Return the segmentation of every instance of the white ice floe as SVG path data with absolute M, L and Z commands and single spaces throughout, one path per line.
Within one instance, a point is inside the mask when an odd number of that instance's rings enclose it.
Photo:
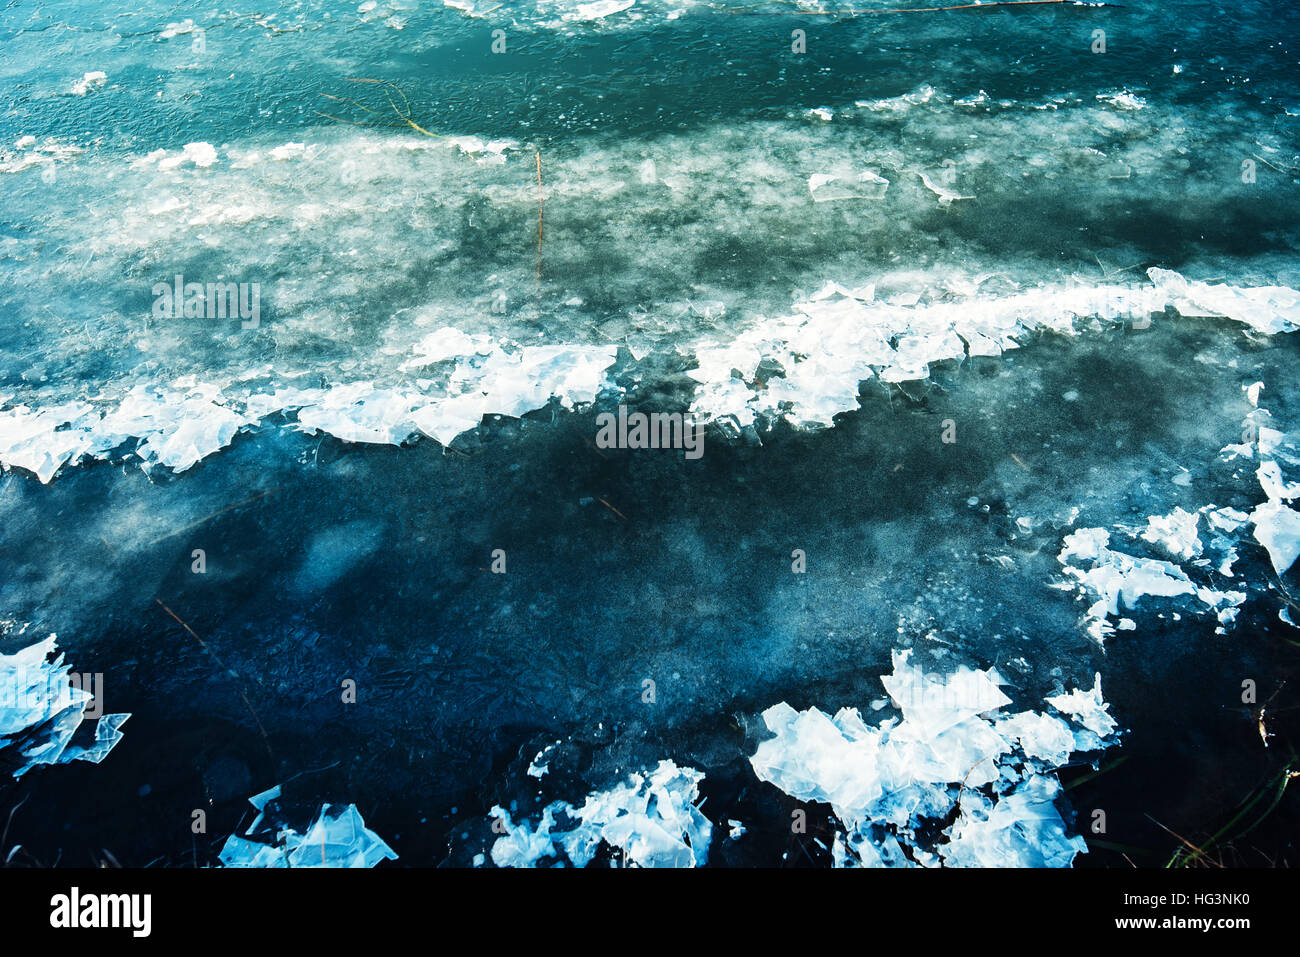
M 47 484 L 60 467 L 86 456 L 102 459 L 121 444 L 138 439 L 136 453 L 146 469 L 159 465 L 177 472 L 185 471 L 203 458 L 229 444 L 239 429 L 255 421 L 218 402 L 219 394 L 215 388 L 201 386 L 181 392 L 148 388 L 139 384 L 116 405 L 101 412 L 88 403 L 72 403 L 34 412 L 21 405 L 9 410 L 0 409 L 0 464 L 29 470 Z
M 571 12 L 564 14 L 564 19 L 579 21 L 597 20 L 628 9 L 634 5 L 635 0 L 592 0 L 592 2 L 578 3 Z
M 690 768 L 679 768 L 672 760 L 663 760 L 651 773 L 632 773 L 627 781 L 605 791 L 593 791 L 580 807 L 559 800 L 545 807 L 536 823 L 524 819 L 515 824 L 508 811 L 498 806 L 490 812 L 504 825 L 505 833 L 494 841 L 489 854 L 498 867 L 526 867 L 567 862 L 584 868 L 594 857 L 602 842 L 622 851 L 624 862 L 641 867 L 694 867 L 706 864 L 713 826 L 697 808 L 698 784 L 704 773 Z
M 43 142 L 38 144 L 34 136 L 26 135 L 17 140 L 15 144 L 18 154 L 8 158 L 0 158 L 0 173 L 17 173 L 36 167 L 46 168 L 86 152 L 83 148 L 60 142 L 55 138 L 47 137 Z M 0 157 L 4 157 L 4 151 L 0 149 Z
M 1136 286 L 1102 285 L 1042 286 L 1007 295 L 980 295 L 982 276 L 960 288 L 959 292 L 922 301 L 919 295 L 897 295 L 881 301 L 865 286 L 866 293 L 831 282 L 819 293 L 796 303 L 791 315 L 760 319 L 723 342 L 701 341 L 692 347 L 697 367 L 687 373 L 699 383 L 691 410 L 705 418 L 732 422 L 740 429 L 761 419 L 782 418 L 797 426 L 829 426 L 836 414 L 856 409 L 860 383 L 878 376 L 884 383 L 928 378 L 931 363 L 974 356 L 996 356 L 1018 347 L 1019 340 L 1044 329 L 1072 335 L 1087 321 L 1123 322 L 1163 311 L 1169 303 L 1169 292 L 1159 284 Z M 1268 325 L 1262 317 L 1223 294 L 1228 317 Z M 825 174 L 816 174 L 809 183 L 814 194 L 837 185 Z M 1246 299 L 1280 303 L 1286 298 L 1279 293 Z M 779 371 L 761 380 L 757 373 L 763 363 Z
M 191 19 L 187 18 L 185 20 L 178 22 L 167 24 L 163 31 L 159 34 L 160 38 L 169 39 L 177 36 L 186 35 L 191 33 L 198 29 Z
M 290 142 L 270 150 L 270 155 L 272 160 L 281 162 L 300 157 L 306 152 L 306 145 L 302 143 Z
M 437 362 L 479 354 L 488 354 L 491 350 L 491 337 L 485 334 L 471 335 L 451 327 L 446 327 L 429 334 L 414 347 L 412 358 L 402 363 L 400 367 L 403 371 L 414 368 L 420 368 Z
M 368 829 L 356 805 L 324 805 L 303 834 L 283 825 L 277 808 L 268 806 L 280 798 L 280 785 L 249 799 L 259 813 L 245 834 L 268 837 L 266 843 L 236 834 L 228 838 L 218 856 L 224 867 L 284 868 L 371 868 L 383 860 L 396 860 L 398 856 L 378 835 Z
M 1274 460 L 1261 462 L 1258 468 L 1256 474 L 1262 489 L 1269 500 L 1291 501 L 1300 497 L 1300 482 L 1288 482 L 1284 477 L 1279 463 Z
M 828 803 L 844 830 L 836 835 L 831 857 L 837 866 L 1066 866 L 1087 847 L 1081 837 L 1068 837 L 1054 801 L 1061 788 L 1049 771 L 1068 761 L 1074 752 L 1096 750 L 1114 744 L 1117 728 L 1100 696 L 1100 676 L 1093 693 L 1075 692 L 1048 701 L 1067 718 L 1029 711 L 1009 715 L 1001 709 L 1011 701 L 998 688 L 1003 681 L 996 671 L 961 668 L 948 675 L 927 674 L 910 662 L 911 651 L 893 652 L 893 673 L 881 679 L 902 717 L 867 726 L 856 708 L 844 708 L 831 718 L 814 707 L 800 713 L 783 702 L 763 712 L 765 724 L 777 737 L 760 743 L 750 762 L 758 776 L 798 799 Z M 918 836 L 957 814 L 935 841 Z
M 18 467 L 31 472 L 43 483 L 48 483 L 64 464 L 76 461 L 93 447 L 94 443 L 86 430 L 67 427 L 73 423 L 80 423 L 93 413 L 93 407 L 84 403 L 69 403 L 34 411 L 20 404 L 9 410 L 0 409 L 0 461 L 7 467 Z
M 211 145 L 205 142 L 192 142 L 185 145 L 179 153 L 171 154 L 165 149 L 157 149 L 136 160 L 133 165 L 138 169 L 155 164 L 160 171 L 174 170 L 189 162 L 198 168 L 207 168 L 213 166 L 218 160 L 217 150 Z
M 10 655 L 0 654 L 0 767 L 8 768 L 16 779 L 37 765 L 65 764 L 77 759 L 99 764 L 123 737 L 120 727 L 131 715 L 124 713 L 99 715 L 94 693 L 84 685 L 95 687 L 95 679 L 75 681 L 61 653 L 56 651 L 56 636 L 52 634 L 44 640 Z M 88 718 L 95 719 L 93 741 L 74 744 L 75 737 L 85 737 L 89 726 L 79 731 Z M 87 713 L 94 705 L 96 713 Z

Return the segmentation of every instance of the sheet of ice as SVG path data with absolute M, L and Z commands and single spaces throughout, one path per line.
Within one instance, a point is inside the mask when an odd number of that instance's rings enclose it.
M 77 759 L 99 764 L 122 738 L 121 726 L 131 715 L 123 713 L 100 715 L 94 723 L 94 740 L 88 744 L 75 743 L 94 698 L 92 692 L 74 684 L 61 652 L 56 652 L 56 635 L 52 635 L 11 655 L 0 654 L 0 764 L 11 765 L 13 777 L 18 778 L 37 765 L 65 764 Z
M 1083 839 L 1066 836 L 1064 823 L 1053 804 L 1060 787 L 1048 771 L 1065 763 L 1073 753 L 1109 747 L 1117 738 L 1117 727 L 1101 699 L 1099 676 L 1093 693 L 1076 692 L 1060 697 L 1066 719 L 1030 711 L 1007 715 L 1001 709 L 1011 701 L 1000 691 L 1001 678 L 994 669 L 983 671 L 962 667 L 946 675 L 927 674 L 910 662 L 911 651 L 893 652 L 893 673 L 881 679 L 902 716 L 868 726 L 855 708 L 842 708 L 832 719 L 814 707 L 800 713 L 782 701 L 762 714 L 774 738 L 761 742 L 750 761 L 757 776 L 799 800 L 829 803 L 844 830 L 837 834 L 831 854 L 836 866 L 1068 866 L 1076 853 L 1087 851 Z M 955 822 L 934 842 L 919 836 L 956 812 Z
M 1275 572 L 1280 576 L 1286 573 L 1300 555 L 1300 513 L 1277 500 L 1269 500 L 1257 506 L 1249 517 L 1254 526 L 1254 538 L 1266 549 Z
M 605 791 L 593 791 L 580 808 L 559 800 L 545 807 L 535 824 L 525 820 L 514 822 L 509 812 L 497 805 L 490 813 L 500 821 L 506 832 L 494 841 L 489 854 L 498 867 L 531 867 L 552 859 L 558 864 L 561 852 L 569 863 L 581 868 L 590 863 L 602 842 L 622 850 L 625 862 L 640 867 L 694 867 L 706 864 L 713 826 L 697 808 L 698 785 L 704 773 L 690 768 L 679 768 L 672 760 L 663 760 L 651 773 L 632 773 L 627 781 Z
M 1225 284 L 1214 284 L 1189 280 L 1174 271 L 1154 267 L 1148 270 L 1148 276 L 1176 310 L 1185 316 L 1225 317 L 1248 325 L 1260 332 L 1270 334 L 1295 331 L 1300 325 L 1300 292 L 1292 288 L 1275 286 L 1242 287 Z
M 266 842 L 235 834 L 228 838 L 218 856 L 224 867 L 286 868 L 372 868 L 382 860 L 396 860 L 398 856 L 378 835 L 368 829 L 356 805 L 324 805 L 303 834 L 284 826 L 274 802 L 281 796 L 278 786 L 249 799 L 259 814 L 245 834 L 266 837 Z

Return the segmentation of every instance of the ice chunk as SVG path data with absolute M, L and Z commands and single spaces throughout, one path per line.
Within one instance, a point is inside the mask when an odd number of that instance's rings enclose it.
M 925 673 L 922 668 L 910 664 L 911 649 L 893 653 L 893 675 L 881 677 L 881 682 L 911 727 L 928 737 L 935 736 L 977 714 L 998 709 L 1011 702 L 999 688 L 1000 678 L 995 670 L 980 671 L 962 667 L 952 674 L 943 676 Z
M 103 86 L 106 81 L 107 77 L 106 73 L 99 71 L 93 71 L 84 73 L 82 78 L 73 85 L 71 91 L 74 95 L 83 96 L 91 89 Z
M 1148 519 L 1148 527 L 1142 534 L 1143 540 L 1159 545 L 1172 555 L 1181 559 L 1189 559 L 1202 554 L 1203 548 L 1198 536 L 1199 513 L 1189 513 L 1177 506 L 1168 516 L 1153 516 Z
M 1077 853 L 1087 853 L 1087 846 L 1082 836 L 1066 837 L 1064 823 L 1054 803 L 1062 788 L 1054 777 L 1035 774 L 996 802 L 975 801 L 963 804 L 961 817 L 949 828 L 949 840 L 938 847 L 945 865 L 952 867 L 1001 867 L 1012 861 L 1019 867 L 1051 868 L 1069 867 Z
M 1051 715 L 1033 712 L 1024 712 L 1000 718 L 996 725 L 997 731 L 1011 740 L 1015 740 L 1026 756 L 1042 760 L 1055 766 L 1063 765 L 1076 748 L 1075 734 L 1067 723 L 1061 719 Z
M 306 150 L 306 145 L 302 143 L 290 142 L 270 150 L 270 155 L 273 160 L 278 161 L 284 161 L 302 156 Z
M 1110 104 L 1122 110 L 1140 110 L 1146 106 L 1146 100 L 1126 90 L 1097 94 L 1096 99 Z
M 199 384 L 185 393 L 149 388 L 138 384 L 123 400 L 119 406 L 94 425 L 92 433 L 96 452 L 106 452 L 133 437 L 142 437 L 137 453 L 147 466 L 161 465 L 178 472 L 187 470 L 208 455 L 228 445 L 241 428 L 256 421 L 218 403 L 219 389 Z
M 1098 598 L 1087 610 L 1088 631 L 1100 644 L 1114 630 L 1107 620 L 1122 610 L 1135 608 L 1142 596 L 1174 597 L 1181 595 L 1193 595 L 1222 618 L 1220 606 L 1225 600 L 1234 603 L 1238 592 L 1222 592 L 1196 584 L 1180 566 L 1166 561 L 1136 557 L 1111 549 L 1107 529 L 1092 528 L 1079 530 L 1065 537 L 1059 559 L 1067 576 L 1077 582 L 1077 587 Z M 1203 549 L 1195 530 L 1199 514 L 1176 509 L 1169 516 L 1152 518 L 1142 537 L 1180 555 L 1200 554 Z M 1226 539 L 1216 538 L 1216 547 L 1227 548 L 1220 566 L 1221 573 L 1230 575 L 1230 566 L 1235 555 Z M 1234 521 L 1235 509 L 1211 511 L 1211 521 L 1230 526 Z M 1092 566 L 1088 568 L 1071 565 L 1071 560 Z
M 865 726 L 854 709 L 844 709 L 832 719 L 814 707 L 800 713 L 782 701 L 764 711 L 762 716 L 767 728 L 777 736 L 761 743 L 750 761 L 760 780 L 769 781 L 800 800 L 826 802 L 838 809 L 842 819 L 857 819 L 857 809 L 873 805 L 884 793 L 880 777 L 880 732 Z
M 493 843 L 490 854 L 496 866 L 534 866 L 563 852 L 569 862 L 581 868 L 589 864 L 602 842 L 622 850 L 626 862 L 641 867 L 692 867 L 705 865 L 713 827 L 696 806 L 702 772 L 664 760 L 649 774 L 633 773 L 628 780 L 606 791 L 593 791 L 580 808 L 559 800 L 547 806 L 535 826 L 527 821 L 515 823 L 504 809 L 495 806 L 492 811 L 507 831 Z
M 262 842 L 235 835 L 228 838 L 218 857 L 225 867 L 291 868 L 371 868 L 384 859 L 397 860 L 397 854 L 376 834 L 367 828 L 356 805 L 323 805 L 305 833 L 300 834 L 291 827 L 282 826 L 277 809 L 269 806 L 281 796 L 278 786 L 249 799 L 260 813 L 246 833 L 252 835 L 260 827 L 270 841 Z
M 473 355 L 477 353 L 486 354 L 490 349 L 491 337 L 484 334 L 469 335 L 458 329 L 446 327 L 429 334 L 415 347 L 413 357 L 402 364 L 399 368 L 406 370 L 425 366 L 448 359 Z
M 580 21 L 598 20 L 610 15 L 629 9 L 634 5 L 635 0 L 593 0 L 593 2 L 579 3 L 572 12 L 564 14 L 562 19 Z
M 89 405 L 82 403 L 69 403 L 34 412 L 21 404 L 8 411 L 0 411 L 0 462 L 7 467 L 19 467 L 33 472 L 42 483 L 49 483 L 63 464 L 74 463 L 91 449 L 93 444 L 86 432 L 82 420 L 97 419 Z
M 1280 576 L 1287 572 L 1300 554 L 1300 513 L 1275 500 L 1269 500 L 1256 507 L 1249 518 L 1255 526 L 1254 537 L 1267 550 L 1275 572 Z
M 1229 507 L 1215 508 L 1211 506 L 1207 506 L 1201 510 L 1206 513 L 1208 520 L 1212 527 L 1220 531 L 1230 533 L 1235 531 L 1249 521 L 1249 514 Z
M 1101 675 L 1096 673 L 1093 688 L 1089 691 L 1076 689 L 1067 694 L 1049 696 L 1045 700 L 1059 711 L 1070 716 L 1088 732 L 1095 737 L 1082 737 L 1076 734 L 1076 750 L 1092 750 L 1100 746 L 1103 740 L 1109 738 L 1119 726 L 1109 713 L 1109 706 L 1104 700 L 1101 688 Z
M 545 807 L 538 823 L 534 826 L 525 821 L 515 824 L 507 811 L 499 806 L 494 806 L 490 813 L 500 821 L 505 833 L 493 843 L 490 853 L 494 864 L 499 867 L 536 867 L 543 859 L 556 857 L 558 852 L 551 832 L 555 824 L 555 807 Z
M 1267 499 L 1290 501 L 1300 497 L 1300 483 L 1287 482 L 1282 473 L 1280 465 L 1274 460 L 1261 462 L 1257 470 L 1257 477 Z
M 1064 824 L 1052 805 L 1060 786 L 1042 772 L 1066 762 L 1073 752 L 1110 746 L 1117 729 L 1101 699 L 1099 681 L 1092 691 L 1059 696 L 1068 719 L 1030 711 L 1008 716 L 999 710 L 1011 701 L 998 689 L 1002 681 L 995 670 L 977 671 L 964 667 L 944 676 L 924 676 L 906 651 L 893 653 L 894 672 L 881 680 L 904 714 L 900 723 L 892 717 L 873 727 L 865 725 L 856 709 L 844 708 L 831 719 L 814 707 L 800 713 L 783 702 L 766 709 L 762 717 L 776 737 L 761 742 L 750 760 L 757 776 L 800 800 L 827 802 L 845 830 L 835 836 L 831 856 L 835 866 L 906 866 L 944 863 L 953 866 L 1068 866 L 1075 854 L 1087 849 L 1080 838 L 1066 838 Z M 945 842 L 919 837 L 959 810 Z
M 315 402 L 298 410 L 298 427 L 307 432 L 325 432 L 349 442 L 397 445 L 408 439 L 417 429 L 411 414 L 420 403 L 419 397 L 398 390 L 378 388 L 368 382 L 336 386 L 328 390 Z
M 0 654 L 0 764 L 11 766 L 13 777 L 18 778 L 37 765 L 65 764 L 77 759 L 99 764 L 122 737 L 121 726 L 131 715 L 122 713 L 99 716 L 94 726 L 94 741 L 85 745 L 74 743 L 87 717 L 95 695 L 74 683 L 61 653 L 56 653 L 56 636 L 51 634 L 44 640 L 10 655 Z

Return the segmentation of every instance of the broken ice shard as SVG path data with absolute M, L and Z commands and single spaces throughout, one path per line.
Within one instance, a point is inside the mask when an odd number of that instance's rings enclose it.
M 356 805 L 322 805 L 319 813 L 303 834 L 285 825 L 279 809 L 271 804 L 281 796 L 279 785 L 248 800 L 260 812 L 245 834 L 269 837 L 270 843 L 235 834 L 229 837 L 218 856 L 225 867 L 291 868 L 371 868 L 384 859 L 397 860 L 397 854 L 376 834 L 368 829 Z
M 75 739 L 86 737 L 91 725 L 82 726 L 95 695 L 74 684 L 61 652 L 56 654 L 56 636 L 52 634 L 44 640 L 10 655 L 0 654 L 0 765 L 9 768 L 16 779 L 37 765 L 65 764 L 77 759 L 99 764 L 122 737 L 121 726 L 130 715 L 121 713 L 101 716 L 93 725 L 93 739 L 83 744 Z
M 576 867 L 585 867 L 594 857 L 602 842 L 623 852 L 625 862 L 639 867 L 662 868 L 697 867 L 706 864 L 713 826 L 697 807 L 698 785 L 704 773 L 691 768 L 679 768 L 672 760 L 663 760 L 652 773 L 632 773 L 628 780 L 605 791 L 593 791 L 580 808 L 560 800 L 547 806 L 535 826 L 527 821 L 513 822 L 509 813 L 497 805 L 491 812 L 503 825 L 506 833 L 493 843 L 490 854 L 497 867 L 531 867 L 545 862 L 560 863 L 560 851 Z

